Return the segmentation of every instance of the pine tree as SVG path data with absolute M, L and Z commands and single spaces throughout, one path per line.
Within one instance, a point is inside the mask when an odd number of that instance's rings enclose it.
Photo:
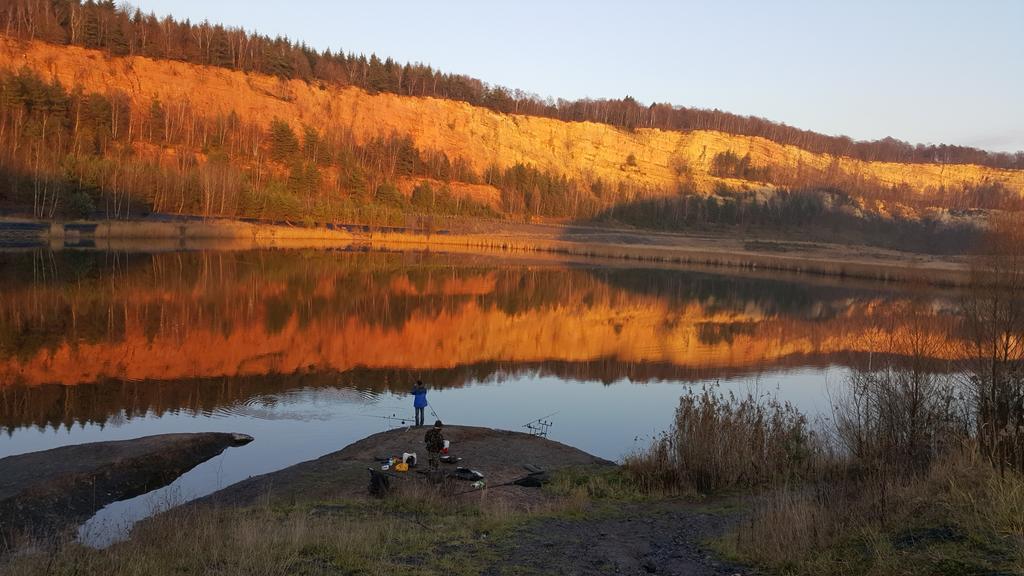
M 149 137 L 152 142 L 159 143 L 163 143 L 166 137 L 165 128 L 166 113 L 162 104 L 158 99 L 154 99 L 151 103 L 147 122 Z
M 91 48 L 99 48 L 103 46 L 102 29 L 98 10 L 90 0 L 85 6 L 82 28 L 82 39 L 84 46 Z
M 290 125 L 286 122 L 276 118 L 271 122 L 270 129 L 270 155 L 272 160 L 284 163 L 292 159 L 299 152 L 299 143 Z
M 235 63 L 232 61 L 230 44 L 226 33 L 222 27 L 219 26 L 215 29 L 210 50 L 210 65 L 222 67 L 233 67 Z

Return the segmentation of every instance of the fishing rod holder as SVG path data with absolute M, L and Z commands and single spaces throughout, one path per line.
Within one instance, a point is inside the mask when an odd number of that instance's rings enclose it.
M 522 426 L 527 429 L 531 435 L 543 438 L 546 438 L 553 423 L 551 421 L 544 418 L 539 418 Z

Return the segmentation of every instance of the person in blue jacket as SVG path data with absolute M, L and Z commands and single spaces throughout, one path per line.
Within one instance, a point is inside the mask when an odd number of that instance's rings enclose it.
M 421 380 L 417 380 L 413 388 L 412 393 L 414 397 L 415 421 L 416 427 L 422 427 L 424 424 L 424 410 L 428 405 L 426 396 L 427 394 L 427 389 Z

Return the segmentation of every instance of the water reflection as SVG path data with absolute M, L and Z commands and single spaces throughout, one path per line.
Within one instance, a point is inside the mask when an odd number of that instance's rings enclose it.
M 667 428 L 685 384 L 776 395 L 810 414 L 828 413 L 827 384 L 842 383 L 848 366 L 870 366 L 878 354 L 906 355 L 907 334 L 920 329 L 922 309 L 929 334 L 946 342 L 956 319 L 952 298 L 889 287 L 747 275 L 562 265 L 557 263 L 510 264 L 490 258 L 414 253 L 365 253 L 318 251 L 254 251 L 129 254 L 102 252 L 32 252 L 0 255 L 0 427 L 0 457 L 70 444 L 191 430 L 247 433 L 257 440 L 206 462 L 157 492 L 107 506 L 82 528 L 85 542 L 104 543 L 120 538 L 133 522 L 165 504 L 187 501 L 243 479 L 324 455 L 397 423 L 381 416 L 412 417 L 409 388 L 416 378 L 430 383 L 432 407 L 444 419 L 463 424 L 515 429 L 544 414 L 557 412 L 551 438 L 615 460 Z M 939 352 L 948 361 L 954 345 Z
M 0 424 L 10 432 L 23 427 L 60 427 L 161 414 L 245 414 L 253 418 L 294 418 L 276 407 L 252 406 L 253 400 L 284 402 L 292 390 L 348 391 L 350 401 L 405 389 L 418 377 L 444 389 L 531 373 L 560 380 L 614 382 L 689 381 L 739 377 L 773 369 L 863 364 L 878 350 L 897 355 L 906 307 L 920 306 L 923 298 L 910 292 L 709 273 L 565 266 L 548 264 L 502 266 L 489 259 L 418 253 L 363 253 L 312 251 L 183 252 L 149 255 L 94 252 L 39 252 L 0 256 Z M 932 330 L 945 335 L 955 320 L 951 301 L 930 295 L 925 301 Z

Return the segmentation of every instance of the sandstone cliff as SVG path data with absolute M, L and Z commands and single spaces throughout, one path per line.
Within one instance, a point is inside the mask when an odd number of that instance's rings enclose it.
M 814 153 L 765 139 L 707 131 L 676 132 L 645 128 L 631 132 L 607 125 L 588 122 L 565 122 L 544 118 L 502 114 L 456 101 L 380 94 L 373 95 L 356 88 L 339 88 L 182 63 L 137 57 L 113 58 L 98 51 L 35 42 L 23 43 L 0 38 L 0 67 L 16 69 L 26 66 L 47 78 L 58 78 L 65 86 L 103 93 L 119 89 L 145 109 L 155 98 L 164 101 L 186 100 L 206 114 L 235 112 L 245 121 L 268 124 L 275 116 L 297 126 L 348 128 L 360 140 L 396 133 L 410 136 L 419 149 L 445 152 L 450 158 L 462 158 L 479 172 L 493 165 L 506 168 L 519 162 L 584 180 L 600 179 L 611 184 L 623 183 L 667 193 L 674 191 L 683 171 L 700 189 L 709 190 L 720 180 L 709 174 L 712 159 L 720 152 L 731 151 L 741 156 L 749 153 L 754 166 L 768 167 L 772 174 L 792 174 L 808 170 L 890 186 L 905 184 L 917 193 L 942 186 L 998 182 L 1018 194 L 1024 194 L 1024 171 L 998 169 L 974 165 L 912 164 L 862 161 Z M 493 191 L 478 194 L 494 198 Z

